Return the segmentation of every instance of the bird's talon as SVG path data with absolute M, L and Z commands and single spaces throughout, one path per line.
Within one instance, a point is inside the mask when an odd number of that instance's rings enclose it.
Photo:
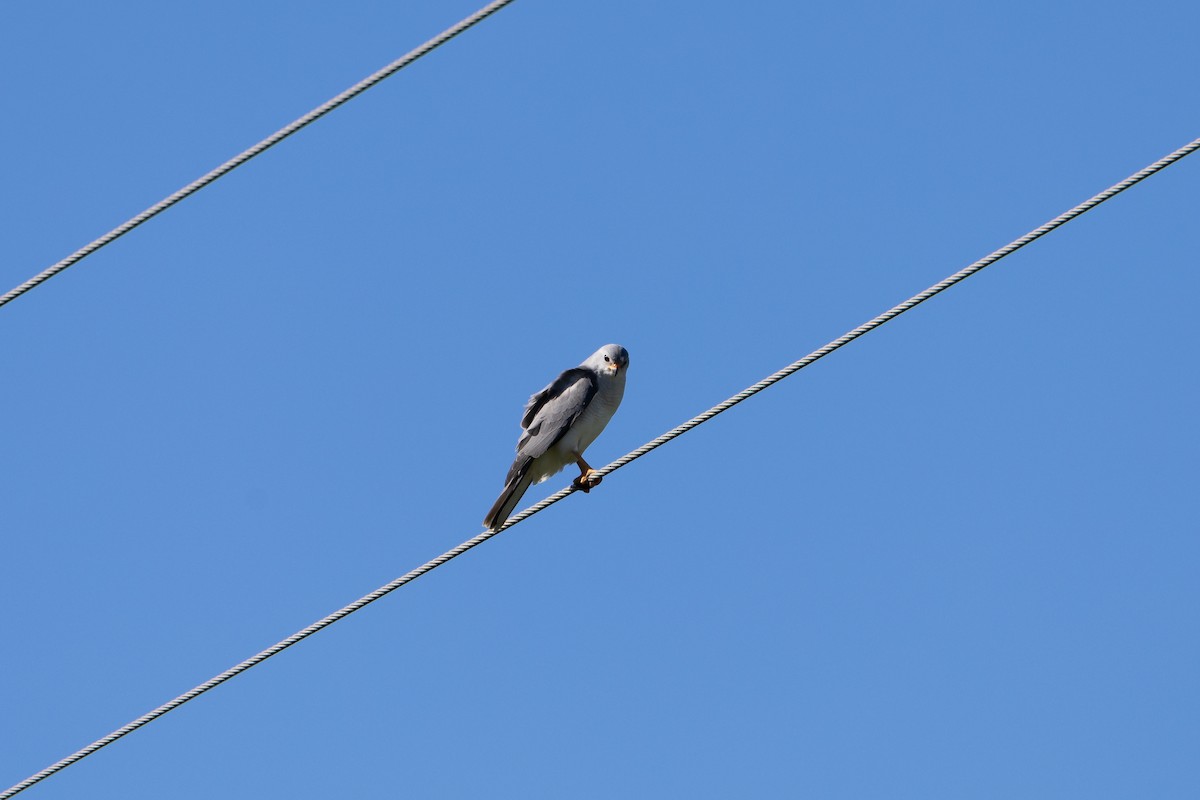
M 602 480 L 602 476 L 596 474 L 594 470 L 591 470 L 579 476 L 572 481 L 575 488 L 586 493 L 590 492 L 590 489 L 600 484 Z

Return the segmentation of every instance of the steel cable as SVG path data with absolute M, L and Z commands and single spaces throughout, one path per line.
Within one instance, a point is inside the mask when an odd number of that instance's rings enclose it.
M 260 154 L 442 45 L 515 0 L 495 0 L 471 15 L 276 132 L 92 242 L 1 296 L 1 307 L 75 264 Z
M 727 410 L 976 273 L 1172 164 L 1200 148 L 1199 138 L 1019 238 L 841 336 L 793 363 L 598 470 L 601 477 L 611 473 Z M 462 554 L 577 491 L 573 486 L 568 486 L 513 516 L 498 529 L 481 533 L 422 565 L 140 717 L 1 793 L 0 800 L 5 800 L 250 668 Z

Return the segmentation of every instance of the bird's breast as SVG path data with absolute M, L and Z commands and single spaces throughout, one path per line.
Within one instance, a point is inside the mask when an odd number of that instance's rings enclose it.
M 620 402 L 624 389 L 623 385 L 607 386 L 603 385 L 560 442 L 562 452 L 574 458 L 580 455 L 591 445 L 604 429 L 614 414 Z

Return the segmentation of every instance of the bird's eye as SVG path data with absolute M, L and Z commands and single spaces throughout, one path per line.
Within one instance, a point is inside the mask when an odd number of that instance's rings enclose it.
M 610 360 L 609 356 L 605 355 L 604 358 L 604 359 L 606 362 L 610 362 Z

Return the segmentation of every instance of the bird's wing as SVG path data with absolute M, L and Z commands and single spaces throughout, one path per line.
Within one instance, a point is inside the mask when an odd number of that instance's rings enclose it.
M 574 368 L 563 373 L 550 385 L 530 398 L 521 421 L 523 432 L 518 443 L 516 457 L 507 475 L 505 488 L 483 522 L 492 531 L 502 525 L 536 476 L 530 474 L 530 467 L 536 459 L 545 453 L 567 433 L 597 393 L 598 385 L 596 374 L 585 368 Z
M 597 378 L 592 371 L 582 368 L 574 368 L 562 373 L 553 383 L 530 398 L 521 422 L 524 431 L 517 445 L 517 457 L 518 463 L 525 458 L 537 458 L 562 438 L 595 396 L 598 388 Z

